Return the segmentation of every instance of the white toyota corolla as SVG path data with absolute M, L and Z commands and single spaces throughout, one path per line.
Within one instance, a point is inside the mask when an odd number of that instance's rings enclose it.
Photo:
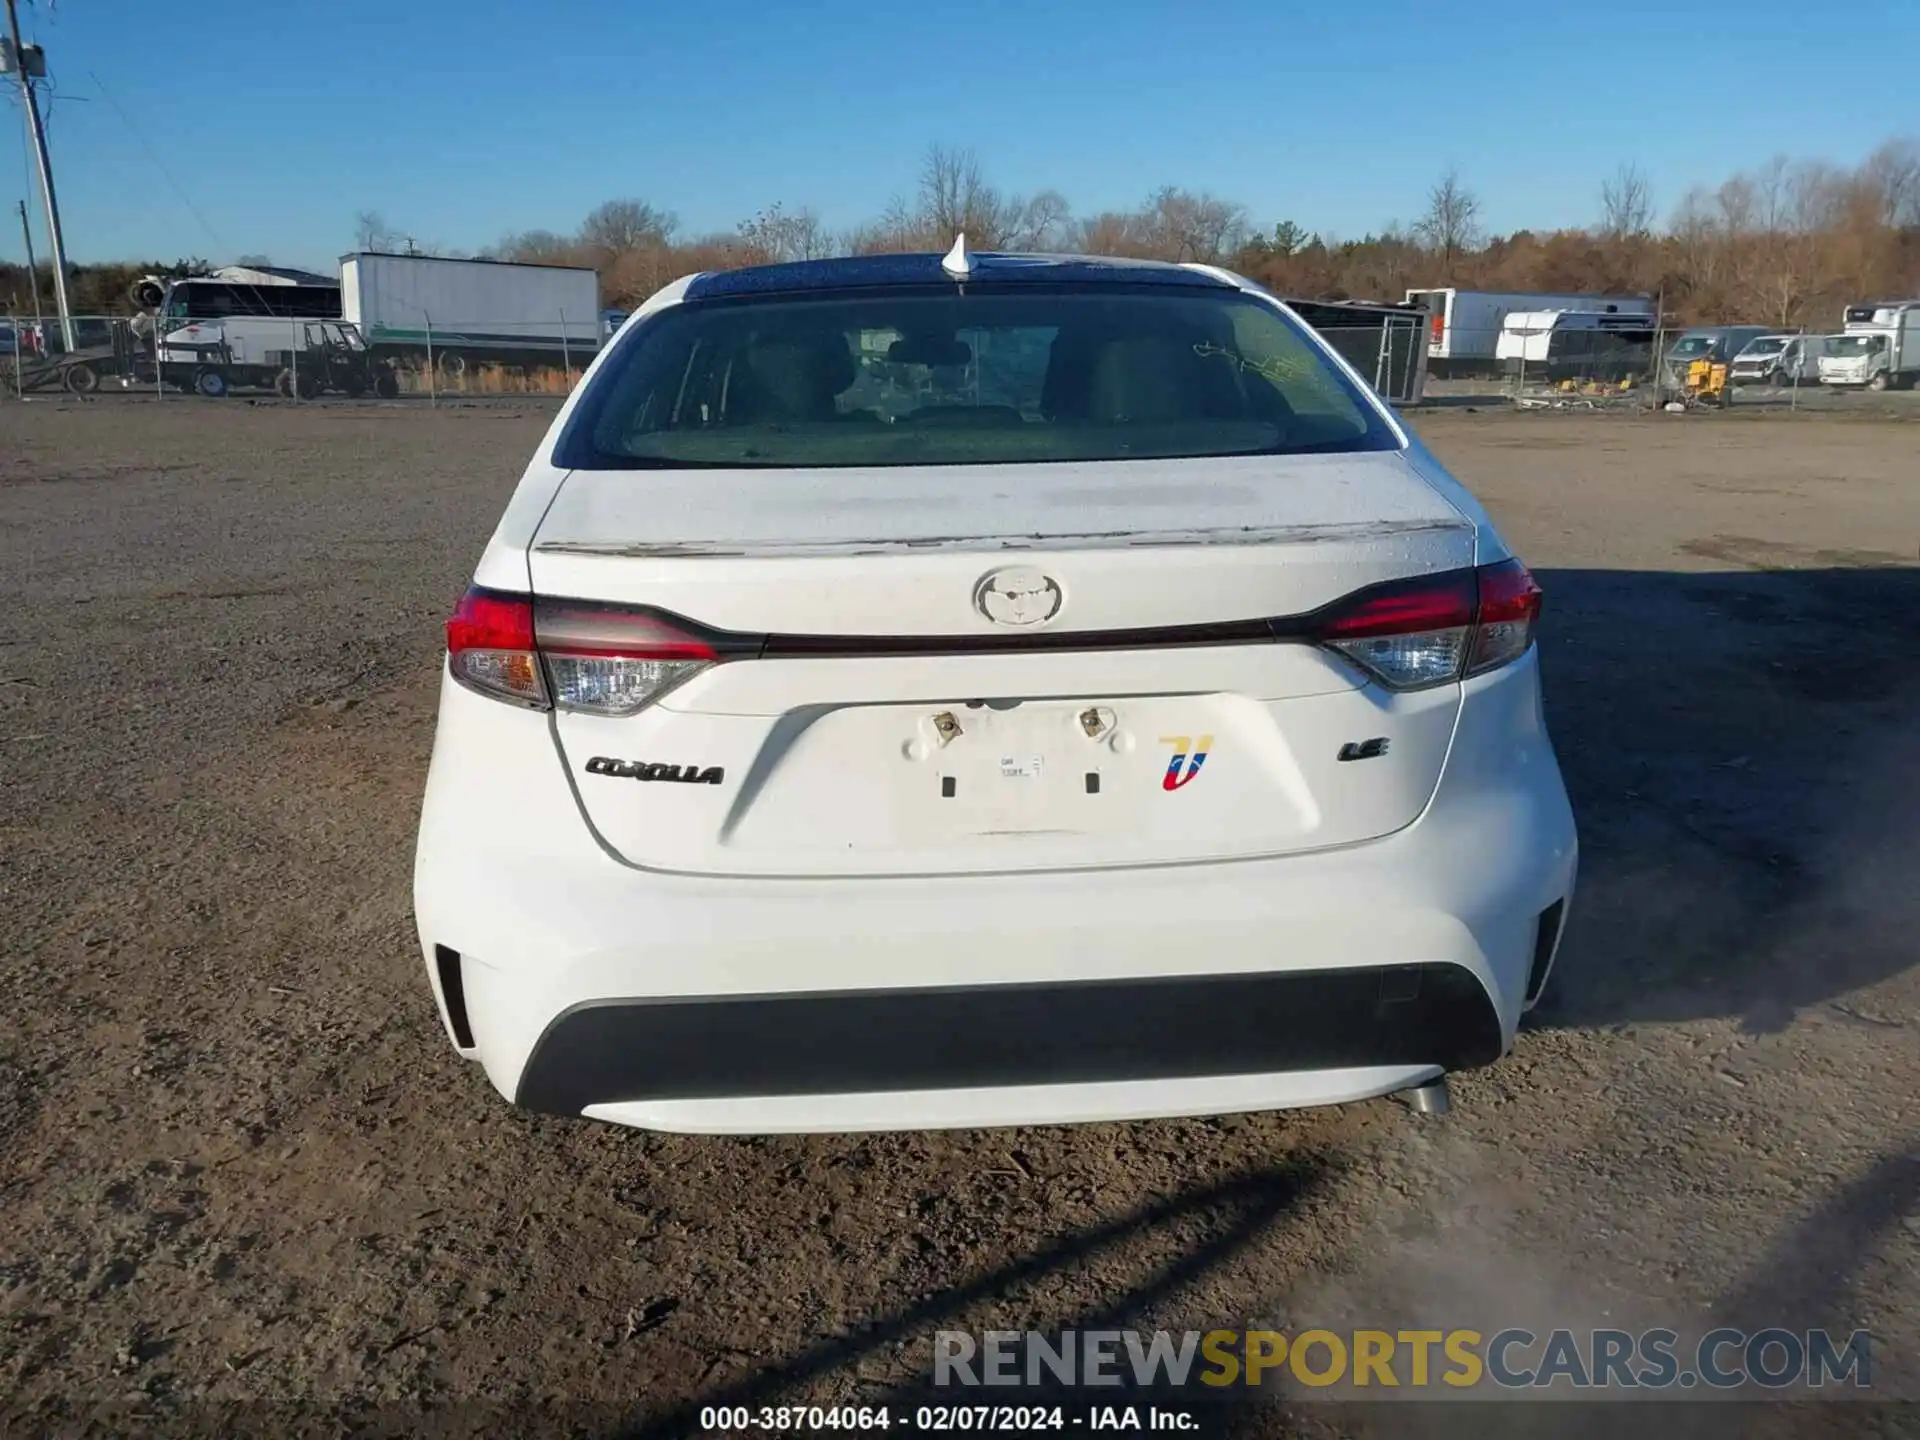
M 1343 1102 L 1399 1091 L 1437 1102 L 1447 1072 L 1496 1061 L 1548 977 L 1576 876 L 1576 828 L 1543 720 L 1534 635 L 1541 593 L 1474 500 L 1333 351 L 1270 294 L 1218 268 L 966 252 L 951 253 L 806 262 L 689 277 L 649 299 L 598 357 L 527 468 L 453 616 L 417 849 L 414 898 L 428 974 L 452 1043 L 519 1106 L 652 1128 L 718 1132 L 914 1128 L 1207 1114 Z

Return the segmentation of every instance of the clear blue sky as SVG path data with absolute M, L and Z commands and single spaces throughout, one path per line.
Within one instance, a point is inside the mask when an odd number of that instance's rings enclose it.
M 1414 218 L 1435 175 L 1457 163 L 1494 230 L 1590 222 L 1600 180 L 1624 159 L 1643 166 L 1662 214 L 1695 181 L 1715 182 L 1783 151 L 1853 164 L 1890 135 L 1919 132 L 1920 2 L 1562 5 L 1395 0 L 1151 5 L 1128 0 L 811 0 L 808 5 L 466 0 L 213 0 L 151 9 L 114 0 L 27 0 L 22 25 L 47 48 L 52 75 L 51 136 L 72 260 L 247 254 L 330 269 L 364 208 L 423 240 L 468 250 L 526 228 L 571 229 L 596 202 L 632 195 L 676 211 L 688 231 L 728 229 L 770 201 L 812 206 L 832 229 L 851 227 L 911 190 L 928 143 L 973 147 L 994 183 L 1013 192 L 1057 187 L 1080 214 L 1132 205 L 1166 182 L 1242 201 L 1262 226 L 1281 218 L 1348 237 Z M 0 201 L 35 197 L 18 134 L 0 152 Z M 2 225 L 0 255 L 19 256 L 17 225 Z

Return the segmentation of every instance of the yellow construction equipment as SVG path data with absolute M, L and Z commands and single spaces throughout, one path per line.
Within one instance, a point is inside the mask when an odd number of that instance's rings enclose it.
M 1726 400 L 1728 365 L 1703 358 L 1689 362 L 1685 378 L 1685 397 L 1688 403 L 1722 405 Z

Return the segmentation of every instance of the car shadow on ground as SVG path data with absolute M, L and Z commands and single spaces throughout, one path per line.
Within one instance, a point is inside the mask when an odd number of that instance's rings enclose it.
M 943 1328 L 980 1336 L 983 1307 L 1018 1316 L 1022 1295 L 1050 1276 L 1155 1235 L 1175 1238 L 1173 1257 L 1147 1266 L 1143 1278 L 1089 1310 L 1040 1321 L 1001 1318 L 1001 1326 L 1078 1334 L 1170 1323 L 1158 1313 L 1179 1294 L 1191 1293 L 1324 1191 L 1336 1162 L 1313 1156 L 1199 1187 L 1101 1225 L 1070 1233 L 987 1274 L 873 1321 L 857 1334 L 831 1339 L 624 1426 L 616 1433 L 642 1440 L 700 1434 L 703 1409 L 806 1404 L 810 1385 L 855 1376 L 866 1361 L 892 1364 L 900 1342 L 921 1343 Z M 1062 1404 L 1069 1416 L 1086 1414 L 1086 1406 L 1159 1406 L 1191 1416 L 1200 1433 L 1240 1436 L 1418 1437 L 1422 1440 L 1625 1440 L 1645 1434 L 1647 1411 L 1613 1399 L 1543 1405 L 1479 1398 L 1312 1401 L 1293 1392 L 1139 1386 L 1122 1354 L 1118 1383 L 1093 1389 L 1043 1381 L 1012 1386 L 936 1388 L 930 1374 L 839 1399 L 901 1414 L 918 1405 L 1010 1404 L 1034 1410 Z M 1758 1329 L 1791 1314 L 1848 1334 L 1840 1318 L 1849 1283 L 1868 1254 L 1920 1203 L 1920 1158 L 1899 1155 L 1883 1162 L 1777 1241 L 1715 1309 L 1718 1322 Z M 1855 1414 L 1791 1413 L 1777 1404 L 1670 1402 L 1659 1410 L 1659 1433 L 1685 1440 L 1710 1440 L 1731 1433 L 1825 1436 L 1892 1433 L 1885 1408 L 1854 1406 Z
M 1542 651 L 1547 717 L 1581 830 L 1581 879 L 1554 977 L 1530 1024 L 1568 1028 L 1734 1016 L 1751 1031 L 1776 1031 L 1807 1006 L 1827 1005 L 1863 1025 L 1898 1025 L 1845 997 L 1914 966 L 1920 913 L 1920 748 L 1912 744 L 1920 714 L 1920 567 L 1821 565 L 1711 572 L 1542 571 L 1546 599 Z
M 826 1340 L 786 1360 L 756 1370 L 639 1421 L 621 1433 L 639 1440 L 656 1440 L 698 1433 L 703 1408 L 793 1403 L 809 1384 L 854 1373 L 864 1359 L 892 1360 L 898 1344 L 923 1342 L 942 1328 L 979 1335 L 986 1313 L 1018 1313 L 1021 1295 L 1052 1274 L 1079 1269 L 1101 1255 L 1127 1247 L 1172 1241 L 1172 1254 L 1136 1283 L 1087 1312 L 1052 1319 L 1052 1329 L 1112 1329 L 1130 1325 L 1233 1261 L 1292 1213 L 1312 1202 L 1329 1183 L 1335 1161 L 1306 1154 L 1279 1164 L 1198 1186 L 1103 1224 L 1073 1231 L 994 1270 L 870 1322 L 857 1333 Z M 950 1404 L 995 1401 L 1031 1406 L 1059 1403 L 1076 1392 L 1024 1386 L 1014 1391 L 932 1391 L 922 1379 L 860 1396 L 859 1405 L 903 1407 L 942 1399 Z M 1141 1393 L 1122 1388 L 1109 1392 L 1118 1405 Z
M 1725 1324 L 1756 1328 L 1783 1323 L 1781 1316 L 1791 1316 L 1801 1325 L 1832 1327 L 1844 1336 L 1848 1328 L 1848 1299 L 1864 1264 L 1894 1238 L 1897 1228 L 1920 1217 L 1920 1154 L 1908 1153 L 1886 1156 L 1858 1178 L 1838 1189 L 1825 1204 L 1780 1236 L 1750 1268 L 1745 1278 L 1715 1306 Z M 1904 1359 L 1911 1367 L 1916 1356 Z

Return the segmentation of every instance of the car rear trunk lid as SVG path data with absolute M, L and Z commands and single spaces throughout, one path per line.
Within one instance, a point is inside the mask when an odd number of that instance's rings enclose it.
M 635 866 L 709 874 L 876 875 L 1124 866 L 1267 855 L 1358 842 L 1410 824 L 1433 792 L 1451 738 L 1459 687 L 1392 694 L 1325 649 L 1275 642 L 1261 621 L 1306 614 L 1376 582 L 1473 565 L 1473 527 L 1394 452 L 1320 456 L 875 470 L 571 472 L 538 529 L 528 560 L 536 596 L 657 609 L 716 630 L 767 638 L 751 654 L 709 667 L 630 718 L 557 711 L 553 726 L 586 820 L 613 850 Z

